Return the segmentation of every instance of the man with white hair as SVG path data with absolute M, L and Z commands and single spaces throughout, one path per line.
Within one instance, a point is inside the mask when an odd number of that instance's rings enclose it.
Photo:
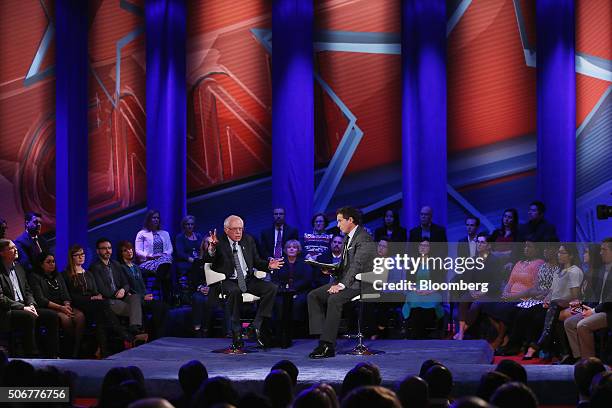
M 221 292 L 227 295 L 227 301 L 232 312 L 232 318 L 233 348 L 238 349 L 242 348 L 240 337 L 240 311 L 242 303 L 242 293 L 248 292 L 260 298 L 257 312 L 253 324 L 257 341 L 260 346 L 265 346 L 261 330 L 264 319 L 271 317 L 277 288 L 275 284 L 257 278 L 254 274 L 255 270 L 262 270 L 279 269 L 283 264 L 282 258 L 266 260 L 260 258 L 255 241 L 252 236 L 244 233 L 244 221 L 236 215 L 231 215 L 224 220 L 224 234 L 217 237 L 216 230 L 210 232 L 208 238 L 209 248 L 205 258 L 205 262 L 211 262 L 213 270 L 226 275 L 226 279 L 210 286 L 211 298 L 216 298 Z

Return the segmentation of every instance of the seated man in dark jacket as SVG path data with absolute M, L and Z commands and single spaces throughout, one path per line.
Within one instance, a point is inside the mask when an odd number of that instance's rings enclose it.
M 35 329 L 37 323 L 44 325 L 47 330 L 47 341 L 48 357 L 55 358 L 58 352 L 58 323 L 57 316 L 51 311 L 43 309 L 37 310 L 35 301 L 26 277 L 26 273 L 21 265 L 16 262 L 19 253 L 16 246 L 11 240 L 0 239 L 0 327 L 10 330 L 18 327 L 23 333 L 23 348 L 26 356 L 33 356 L 37 354 L 35 338 Z
M 130 331 L 134 334 L 141 332 L 142 328 L 142 308 L 140 296 L 134 295 L 135 291 L 130 286 L 128 279 L 121 266 L 117 261 L 111 259 L 112 251 L 111 241 L 106 238 L 101 238 L 96 241 L 96 246 L 98 257 L 90 266 L 90 270 L 95 278 L 97 288 L 104 298 L 109 300 L 110 308 L 116 315 L 129 317 Z

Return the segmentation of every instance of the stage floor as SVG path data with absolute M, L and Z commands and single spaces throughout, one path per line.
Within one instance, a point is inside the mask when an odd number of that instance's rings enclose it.
M 492 370 L 493 352 L 484 340 L 459 341 L 437 340 L 381 340 L 365 343 L 379 350 L 385 351 L 385 354 L 370 356 L 339 355 L 332 359 L 310 360 L 307 355 L 318 343 L 314 340 L 296 340 L 291 348 L 285 349 L 276 348 L 243 355 L 228 355 L 212 353 L 211 350 L 223 348 L 229 345 L 229 339 L 202 339 L 166 337 L 124 352 L 119 353 L 103 360 L 28 360 L 36 366 L 53 365 L 76 372 L 79 377 L 76 386 L 76 394 L 80 397 L 97 397 L 103 377 L 111 367 L 134 365 L 141 368 L 147 380 L 148 391 L 153 395 L 172 397 L 179 394 L 178 371 L 181 365 L 190 360 L 197 359 L 204 363 L 210 376 L 225 376 L 237 383 L 240 393 L 249 390 L 261 391 L 262 384 L 272 365 L 282 359 L 289 359 L 299 367 L 298 389 L 317 382 L 326 382 L 336 387 L 340 386 L 346 373 L 359 361 L 370 361 L 380 367 L 384 385 L 393 387 L 406 376 L 418 374 L 422 362 L 431 358 L 441 361 L 451 370 L 455 383 L 454 394 L 463 395 L 474 393 L 482 374 Z M 572 404 L 576 402 L 576 391 L 573 381 L 573 366 L 530 365 L 526 366 L 529 384 L 543 404 Z M 338 340 L 338 350 L 348 350 L 355 344 L 355 340 Z

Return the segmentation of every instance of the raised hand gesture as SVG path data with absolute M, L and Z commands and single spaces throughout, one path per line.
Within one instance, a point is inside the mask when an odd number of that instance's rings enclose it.
M 219 241 L 218 240 L 216 230 L 215 228 L 213 231 L 209 231 L 209 235 L 207 239 L 207 240 L 209 247 L 210 250 L 214 250 Z

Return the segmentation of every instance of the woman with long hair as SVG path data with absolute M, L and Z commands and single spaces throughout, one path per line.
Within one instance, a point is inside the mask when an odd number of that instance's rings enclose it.
M 161 229 L 161 225 L 160 212 L 156 210 L 149 210 L 146 214 L 143 228 L 138 233 L 135 240 L 136 257 L 141 262 L 140 267 L 155 274 L 159 286 L 161 291 L 161 299 L 170 305 L 172 296 L 172 278 L 171 274 L 172 258 L 173 249 L 169 234 L 167 231 Z
M 397 211 L 391 209 L 387 209 L 384 214 L 383 225 L 375 230 L 374 239 L 377 242 L 384 240 L 388 242 L 407 242 L 407 233 L 406 229 L 400 226 L 399 215 Z
M 492 253 L 497 256 L 505 256 L 509 258 L 512 253 L 512 243 L 516 242 L 518 234 L 518 227 L 519 223 L 518 212 L 515 208 L 508 208 L 503 211 L 500 228 L 494 230 L 491 236 L 491 241 L 493 242 Z
M 96 335 L 99 347 L 101 357 L 107 357 L 110 353 L 108 347 L 107 334 L 106 332 L 109 328 L 124 340 L 124 344 L 127 348 L 131 347 L 133 338 L 126 329 L 120 323 L 117 317 L 111 310 L 108 300 L 104 299 L 97 288 L 94 276 L 88 271 L 83 266 L 85 262 L 85 252 L 82 246 L 75 244 L 69 249 L 68 258 L 68 265 L 64 274 L 68 290 L 73 303 L 78 309 L 82 310 L 87 320 L 96 325 Z
M 56 313 L 63 330 L 71 340 L 72 345 L 71 358 L 78 358 L 81 341 L 85 325 L 85 317 L 82 311 L 72 306 L 72 301 L 68 289 L 64 280 L 57 270 L 54 255 L 47 252 L 43 252 L 34 259 L 34 270 L 30 277 L 30 285 L 37 304 L 41 308 L 46 308 Z

